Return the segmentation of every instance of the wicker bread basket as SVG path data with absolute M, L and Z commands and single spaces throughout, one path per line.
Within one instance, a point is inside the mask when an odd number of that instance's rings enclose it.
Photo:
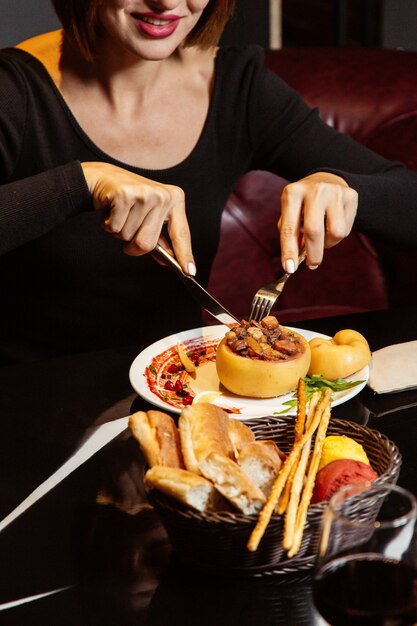
M 310 505 L 301 547 L 297 555 L 289 560 L 282 548 L 283 518 L 278 515 L 273 515 L 262 540 L 256 552 L 249 552 L 246 547 L 249 536 L 257 520 L 257 516 L 231 512 L 200 513 L 187 508 L 174 500 L 155 490 L 149 490 L 149 499 L 158 512 L 170 538 L 174 551 L 181 562 L 196 570 L 227 576 L 261 576 L 297 572 L 309 569 L 314 565 L 318 545 L 320 520 L 327 502 Z M 379 476 L 375 484 L 396 483 L 401 465 L 401 455 L 394 443 L 377 431 L 343 420 L 331 419 L 327 435 L 347 435 L 363 445 L 372 466 Z M 246 422 L 253 430 L 257 439 L 273 439 L 284 452 L 290 451 L 293 442 L 294 420 L 287 417 L 270 417 Z

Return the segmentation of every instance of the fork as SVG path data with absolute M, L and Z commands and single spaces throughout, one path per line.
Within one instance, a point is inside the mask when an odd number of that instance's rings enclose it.
M 256 293 L 252 301 L 252 306 L 249 319 L 259 322 L 265 317 L 269 315 L 272 308 L 281 294 L 288 279 L 292 274 L 286 272 L 279 280 L 261 287 Z M 298 258 L 297 269 L 306 257 L 306 253 L 303 247 Z

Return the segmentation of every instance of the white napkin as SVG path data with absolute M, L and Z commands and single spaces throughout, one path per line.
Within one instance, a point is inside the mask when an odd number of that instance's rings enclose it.
M 373 352 L 371 370 L 368 385 L 377 393 L 386 393 L 399 391 L 413 388 L 417 388 L 417 340 L 388 346 Z

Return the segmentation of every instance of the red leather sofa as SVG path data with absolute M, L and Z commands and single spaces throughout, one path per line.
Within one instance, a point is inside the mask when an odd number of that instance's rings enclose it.
M 315 49 L 285 49 L 266 52 L 266 65 L 294 87 L 311 106 L 319 107 L 322 118 L 329 124 L 390 159 L 401 161 L 417 171 L 417 52 L 377 49 Z M 282 323 L 365 310 L 380 309 L 417 302 L 417 252 L 396 250 L 380 242 L 372 241 L 361 233 L 353 232 L 344 242 L 326 251 L 324 260 L 319 269 L 312 271 L 303 265 L 292 278 L 280 299 L 276 313 Z M 257 288 L 280 275 L 279 239 L 276 225 L 279 215 L 279 197 L 285 181 L 266 172 L 256 171 L 248 174 L 241 180 L 230 197 L 223 215 L 220 245 L 209 282 L 209 290 L 238 317 L 248 317 L 252 298 Z

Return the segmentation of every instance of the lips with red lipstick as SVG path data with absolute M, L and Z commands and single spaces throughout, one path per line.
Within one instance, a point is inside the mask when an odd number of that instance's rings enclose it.
M 164 38 L 170 36 L 176 29 L 180 21 L 181 17 L 173 14 L 165 15 L 148 12 L 146 13 L 136 13 L 131 15 L 138 29 L 150 38 Z

